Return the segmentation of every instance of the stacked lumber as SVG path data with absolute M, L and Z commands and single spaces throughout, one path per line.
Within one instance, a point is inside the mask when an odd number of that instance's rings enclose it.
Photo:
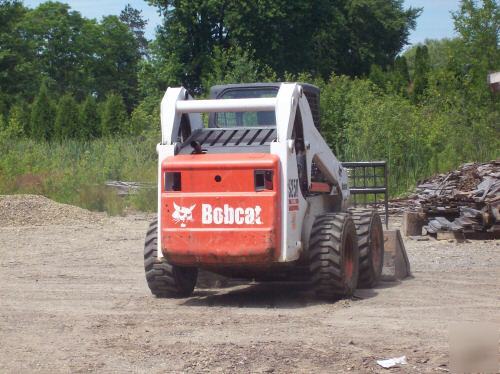
M 152 189 L 156 188 L 156 183 L 144 182 L 136 182 L 114 181 L 108 181 L 104 184 L 108 187 L 115 189 L 119 196 L 123 196 L 137 194 L 140 190 L 147 189 Z
M 469 238 L 500 238 L 500 160 L 487 163 L 472 163 L 464 164 L 458 169 L 445 174 L 441 174 L 425 181 L 417 187 L 416 194 L 413 201 L 419 212 L 423 213 L 426 218 L 427 224 L 424 228 L 428 234 L 438 235 L 444 232 L 459 234 Z

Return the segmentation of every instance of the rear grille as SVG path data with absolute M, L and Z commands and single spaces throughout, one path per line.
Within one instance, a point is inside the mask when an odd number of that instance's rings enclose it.
M 248 127 L 246 128 L 205 128 L 196 130 L 181 146 L 180 154 L 188 154 L 192 152 L 192 147 L 189 145 L 194 141 L 200 144 L 202 149 L 209 153 L 244 152 L 248 152 L 248 147 L 252 147 L 252 152 L 262 152 L 269 153 L 269 149 L 271 142 L 275 141 L 277 137 L 277 132 L 276 128 L 264 127 Z

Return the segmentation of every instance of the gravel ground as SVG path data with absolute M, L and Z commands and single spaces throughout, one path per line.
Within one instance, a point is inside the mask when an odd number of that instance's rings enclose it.
M 457 243 L 430 241 L 406 241 L 407 249 L 412 266 L 413 278 L 397 283 L 384 283 L 373 290 L 359 290 L 354 298 L 331 303 L 317 302 L 304 286 L 281 284 L 250 284 L 221 289 L 217 288 L 196 290 L 192 297 L 185 299 L 157 299 L 151 296 L 144 279 L 142 257 L 143 239 L 150 217 L 139 215 L 116 218 L 107 218 L 87 212 L 80 216 L 81 209 L 70 207 L 74 220 L 69 223 L 57 213 L 47 218 L 53 208 L 40 206 L 30 216 L 29 209 L 35 205 L 19 201 L 17 206 L 26 206 L 26 219 L 7 217 L 5 199 L 0 201 L 0 373 L 68 373 L 101 372 L 105 373 L 226 372 L 286 373 L 379 372 L 432 373 L 450 371 L 448 332 L 453 325 L 481 321 L 500 326 L 499 276 L 500 272 L 500 241 Z M 407 355 L 408 364 L 389 371 L 380 368 L 374 360 Z

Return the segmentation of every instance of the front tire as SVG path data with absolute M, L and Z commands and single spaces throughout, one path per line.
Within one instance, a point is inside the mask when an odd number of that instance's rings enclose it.
M 317 217 L 314 224 L 311 234 L 309 248 L 310 270 L 312 278 L 312 286 L 317 296 L 321 298 L 331 299 L 348 296 L 353 294 L 357 286 L 359 266 L 359 260 L 358 241 L 355 226 L 349 214 L 343 213 L 328 213 Z
M 157 219 L 150 224 L 145 240 L 144 257 L 144 264 L 147 283 L 153 295 L 160 298 L 164 297 L 173 298 L 187 297 L 191 295 L 196 284 L 198 272 L 197 268 L 186 267 L 182 267 L 168 263 L 164 257 L 161 261 L 158 258 L 158 253 L 157 236 L 158 226 Z

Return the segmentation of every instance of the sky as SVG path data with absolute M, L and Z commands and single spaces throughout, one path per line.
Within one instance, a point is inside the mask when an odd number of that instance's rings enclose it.
M 413 31 L 410 36 L 410 44 L 414 44 L 425 41 L 425 39 L 436 39 L 454 36 L 453 23 L 450 12 L 458 10 L 459 0 L 404 0 L 405 7 L 419 7 L 424 8 L 422 15 L 418 18 L 416 30 Z M 145 0 L 68 0 L 60 2 L 66 2 L 75 10 L 79 11 L 84 16 L 88 18 L 95 18 L 99 19 L 105 15 L 114 14 L 118 15 L 128 2 L 135 8 L 142 10 L 144 17 L 149 20 L 148 26 L 146 32 L 146 36 L 151 40 L 154 36 L 156 26 L 160 24 L 161 20 L 155 8 L 148 5 Z M 24 0 L 25 6 L 34 7 L 45 1 L 43 0 Z

